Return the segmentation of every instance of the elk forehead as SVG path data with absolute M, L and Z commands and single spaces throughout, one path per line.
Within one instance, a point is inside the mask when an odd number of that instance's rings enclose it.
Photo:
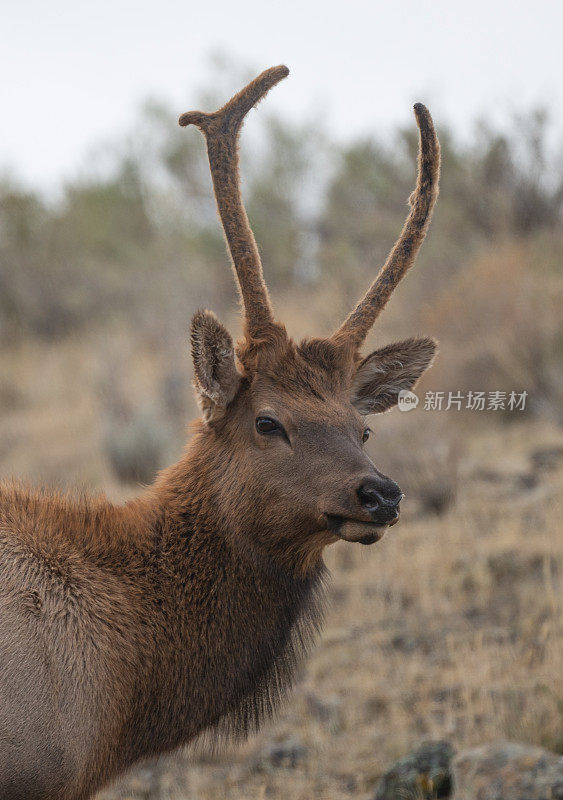
M 275 356 L 266 357 L 256 371 L 252 383 L 254 406 L 271 403 L 273 398 L 279 397 L 287 407 L 296 411 L 300 410 L 315 419 L 334 413 L 344 405 L 350 406 L 351 383 L 354 372 L 354 361 L 327 340 L 312 340 L 296 345 L 289 341 L 284 349 Z
M 337 393 L 350 386 L 356 365 L 354 357 L 345 349 L 335 346 L 330 340 L 324 339 L 305 340 L 298 344 L 286 339 L 282 347 L 272 348 L 262 348 L 255 367 L 254 372 L 268 379 L 281 389 L 286 388 L 295 391 L 310 391 L 321 395 Z

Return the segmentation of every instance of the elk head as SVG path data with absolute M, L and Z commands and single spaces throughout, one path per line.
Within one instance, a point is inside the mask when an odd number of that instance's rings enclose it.
M 224 463 L 223 488 L 218 489 L 217 503 L 233 506 L 230 521 L 235 530 L 286 556 L 298 556 L 304 564 L 315 558 L 326 544 L 339 538 L 365 544 L 376 542 L 387 528 L 398 520 L 402 492 L 395 482 L 378 471 L 363 448 L 369 434 L 365 417 L 394 407 L 401 389 L 411 389 L 432 361 L 437 344 L 429 338 L 414 338 L 386 346 L 363 357 L 359 348 L 395 287 L 413 262 L 425 236 L 438 192 L 440 149 L 429 112 L 419 103 L 414 108 L 420 135 L 417 184 L 410 200 L 411 209 L 400 236 L 374 282 L 349 316 L 330 338 L 317 338 L 294 343 L 274 317 L 258 250 L 241 198 L 238 159 L 238 136 L 246 113 L 290 71 L 283 65 L 266 70 L 216 113 L 190 112 L 180 116 L 180 126 L 196 125 L 205 136 L 215 195 L 239 289 L 244 318 L 244 338 L 235 347 L 229 333 L 210 310 L 197 312 L 192 321 L 191 336 L 196 389 L 203 415 L 202 431 L 208 447 L 222 453 Z

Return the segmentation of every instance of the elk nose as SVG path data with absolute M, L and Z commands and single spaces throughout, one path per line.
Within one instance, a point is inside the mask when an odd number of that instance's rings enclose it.
M 369 478 L 363 482 L 357 491 L 357 495 L 362 507 L 373 515 L 387 518 L 380 521 L 388 521 L 394 519 L 398 516 L 397 508 L 404 496 L 399 486 L 393 481 L 389 479 L 384 480 L 380 479 Z

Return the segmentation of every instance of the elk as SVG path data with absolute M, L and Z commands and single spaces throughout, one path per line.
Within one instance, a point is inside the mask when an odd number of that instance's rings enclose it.
M 411 389 L 433 359 L 437 343 L 427 338 L 413 338 L 361 355 L 361 345 L 394 289 L 413 262 L 426 233 L 438 192 L 440 151 L 430 114 L 421 103 L 413 107 L 419 130 L 418 176 L 406 223 L 383 268 L 354 310 L 330 337 L 294 342 L 274 317 L 258 251 L 241 198 L 237 139 L 245 116 L 269 90 L 289 73 L 280 65 L 265 71 L 215 113 L 191 112 L 180 116 L 180 126 L 197 125 L 206 140 L 215 196 L 239 289 L 244 318 L 244 335 L 237 344 L 211 311 L 197 311 L 190 326 L 195 388 L 202 412 L 181 461 L 165 470 L 136 498 L 118 506 L 101 497 L 76 499 L 8 484 L 0 485 L 0 796 L 5 800 L 83 800 L 140 759 L 167 752 L 203 734 L 245 736 L 276 708 L 321 624 L 325 571 L 323 549 L 339 539 L 370 545 L 398 520 L 402 494 L 397 484 L 377 470 L 362 447 L 368 435 L 365 417 L 392 408 L 401 389 Z

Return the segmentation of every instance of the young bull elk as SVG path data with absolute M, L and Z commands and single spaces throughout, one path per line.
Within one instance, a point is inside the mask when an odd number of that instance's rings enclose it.
M 101 498 L 74 501 L 9 485 L 0 486 L 0 797 L 4 800 L 81 800 L 140 759 L 169 751 L 205 732 L 244 736 L 275 708 L 320 625 L 325 547 L 339 539 L 371 545 L 398 519 L 402 494 L 397 484 L 377 470 L 362 448 L 368 436 L 364 417 L 395 406 L 400 389 L 410 389 L 431 363 L 437 345 L 427 337 L 410 339 L 360 356 L 363 340 L 421 247 L 438 193 L 439 147 L 430 115 L 421 103 L 413 107 L 421 136 L 417 183 L 406 224 L 376 280 L 352 313 L 332 336 L 294 343 L 274 317 L 259 256 L 240 195 L 237 141 L 244 117 L 269 90 L 289 73 L 284 65 L 265 71 L 216 113 L 184 113 L 179 125 L 196 125 L 205 136 L 216 200 L 239 286 L 244 316 L 244 338 L 234 347 L 230 334 L 210 311 L 197 312 L 190 327 L 196 389 L 203 414 L 183 457 L 138 498 L 118 507 Z

